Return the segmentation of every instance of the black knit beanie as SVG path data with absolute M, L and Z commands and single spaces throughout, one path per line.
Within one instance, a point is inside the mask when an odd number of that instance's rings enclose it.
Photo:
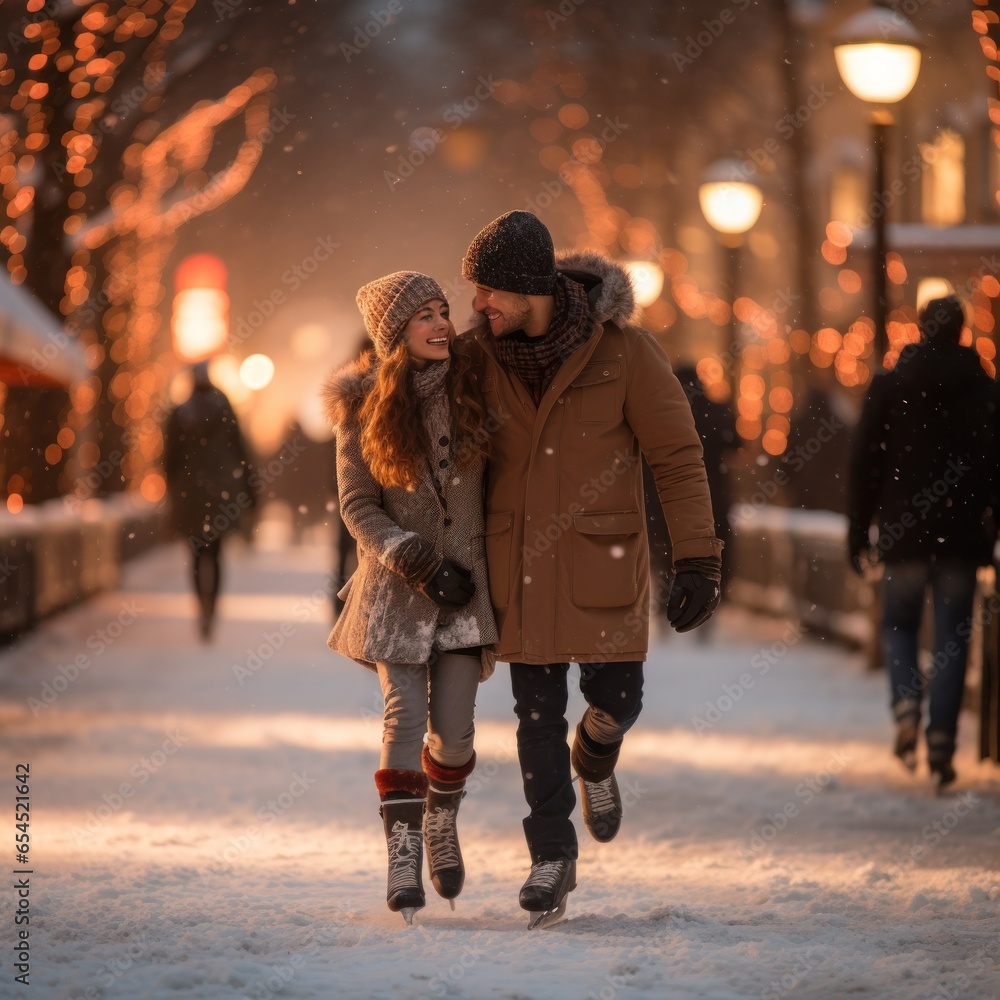
M 524 295 L 552 295 L 556 280 L 555 254 L 552 238 L 546 226 L 532 213 L 516 209 L 500 216 L 480 231 L 471 244 L 463 261 L 462 272 L 464 278 L 478 285 Z

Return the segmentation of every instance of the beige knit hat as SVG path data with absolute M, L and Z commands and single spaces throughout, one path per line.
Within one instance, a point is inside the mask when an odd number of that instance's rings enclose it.
M 399 342 L 404 328 L 411 317 L 423 304 L 433 299 L 447 300 L 443 290 L 433 278 L 415 271 L 402 271 L 393 273 L 368 283 L 359 289 L 356 301 L 361 312 L 366 330 L 373 343 L 377 355 L 381 358 L 387 357 Z

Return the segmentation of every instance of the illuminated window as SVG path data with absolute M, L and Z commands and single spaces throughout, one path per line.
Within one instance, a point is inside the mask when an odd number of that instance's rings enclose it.
M 865 213 L 865 202 L 867 194 L 867 184 L 866 177 L 858 166 L 852 164 L 839 166 L 834 170 L 831 181 L 830 221 L 845 223 L 853 228 L 861 228 L 866 224 Z
M 965 196 L 965 142 L 961 135 L 951 129 L 943 129 L 931 143 L 922 143 L 920 147 L 924 169 L 922 183 L 922 217 L 924 222 L 936 226 L 960 225 L 966 219 Z
M 990 128 L 987 133 L 985 143 L 987 162 L 986 176 L 987 180 L 987 189 L 985 193 L 985 203 L 989 211 L 995 215 L 1000 213 L 1000 201 L 997 196 L 1000 192 L 1000 131 Z

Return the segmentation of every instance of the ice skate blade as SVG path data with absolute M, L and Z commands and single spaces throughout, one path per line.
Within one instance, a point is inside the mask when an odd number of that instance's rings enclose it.
M 454 899 L 449 899 L 448 902 L 449 902 L 451 911 L 454 912 L 456 909 L 456 905 Z
M 413 925 L 414 916 L 419 908 L 417 907 L 402 907 L 399 911 L 404 920 L 405 923 L 408 927 Z
M 529 930 L 546 928 L 558 922 L 564 917 L 566 909 L 566 899 L 564 897 L 555 909 L 550 910 L 540 911 L 533 916 L 528 925 Z

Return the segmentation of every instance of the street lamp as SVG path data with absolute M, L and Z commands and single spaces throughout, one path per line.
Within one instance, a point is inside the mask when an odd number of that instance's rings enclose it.
M 834 42 L 834 53 L 839 73 L 848 89 L 856 96 L 874 105 L 871 116 L 874 154 L 874 195 L 871 213 L 874 225 L 873 271 L 876 362 L 880 368 L 888 348 L 887 325 L 887 277 L 885 152 L 887 132 L 894 118 L 883 106 L 898 103 L 912 90 L 919 72 L 923 40 L 916 28 L 898 12 L 885 6 L 877 5 L 851 17 L 841 26 Z
M 642 308 L 646 308 L 658 300 L 662 291 L 664 283 L 664 273 L 661 267 L 655 261 L 642 258 L 632 258 L 622 261 L 622 265 L 630 277 L 636 302 Z
M 725 159 L 714 162 L 704 173 L 698 191 L 701 209 L 710 225 L 718 232 L 722 244 L 726 249 L 726 290 L 732 301 L 729 325 L 729 374 L 733 403 L 736 399 L 739 346 L 735 310 L 738 277 L 739 251 L 745 233 L 757 222 L 763 205 L 763 194 L 759 187 L 746 179 L 744 165 L 740 160 Z
M 211 254 L 200 253 L 184 258 L 175 271 L 175 296 L 173 304 L 172 331 L 175 355 L 182 361 L 192 363 L 206 359 L 218 353 L 224 348 L 228 335 L 228 319 L 229 299 L 226 292 L 227 270 L 222 260 Z

